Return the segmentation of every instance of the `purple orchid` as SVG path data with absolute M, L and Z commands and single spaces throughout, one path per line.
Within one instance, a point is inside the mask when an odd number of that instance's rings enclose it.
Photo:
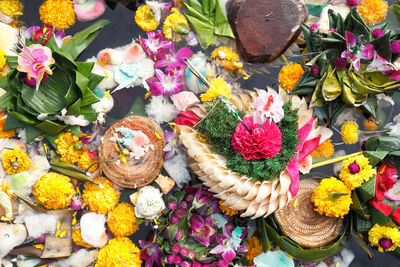
M 374 48 L 372 44 L 367 44 L 366 46 L 357 44 L 357 37 L 353 34 L 347 31 L 345 32 L 346 40 L 346 50 L 342 52 L 341 57 L 350 60 L 351 63 L 355 70 L 359 71 L 361 59 L 370 60 L 373 58 L 374 54 Z
M 204 189 L 200 186 L 197 190 L 192 204 L 195 209 L 199 209 L 209 201 L 212 199 L 212 194 L 206 189 Z
M 369 72 L 383 72 L 387 70 L 388 68 L 389 63 L 386 59 L 381 56 L 375 51 L 374 54 L 373 61 L 367 66 L 366 71 Z
M 166 50 L 168 50 L 172 44 L 172 40 L 164 40 L 164 34 L 160 31 L 156 32 L 147 32 L 147 39 L 139 37 L 139 42 L 149 57 L 155 60 L 156 61 L 157 60 L 159 56 L 158 55 L 161 51 Z
M 198 214 L 193 214 L 190 218 L 190 223 L 189 236 L 190 236 L 207 247 L 210 245 L 212 237 L 215 233 L 216 225 L 212 217 L 210 216 L 202 216 Z
M 149 84 L 150 90 L 151 95 L 156 96 L 163 95 L 166 97 L 168 97 L 181 91 L 185 85 L 184 83 L 179 83 L 179 80 L 182 78 L 183 74 L 183 70 L 181 70 L 174 72 L 167 72 L 165 73 L 161 70 L 156 68 L 155 73 L 158 80 L 158 81 L 154 79 L 146 81 L 151 84 Z
M 218 235 L 216 239 L 218 244 L 218 245 L 209 252 L 213 254 L 221 255 L 226 264 L 230 264 L 235 257 L 237 252 L 245 252 L 248 250 L 244 246 L 240 245 L 240 244 L 244 237 L 246 232 L 242 227 L 236 227 L 231 233 L 225 225 L 223 228 L 223 235 Z
M 172 44 L 167 51 L 167 49 L 162 50 L 159 54 L 159 60 L 155 63 L 154 67 L 156 68 L 165 67 L 166 65 L 166 71 L 168 72 L 172 72 L 186 66 L 184 59 L 190 58 L 193 54 L 192 50 L 187 47 L 180 48 L 176 53 L 174 44 L 172 42 Z
M 164 133 L 164 137 L 167 143 L 164 147 L 163 150 L 165 153 L 166 151 L 165 158 L 166 161 L 171 159 L 178 153 L 179 149 L 179 145 L 177 136 L 174 131 L 169 131 Z
M 146 267 L 152 267 L 154 262 L 159 266 L 161 266 L 161 253 L 159 249 L 159 246 L 157 242 L 141 240 L 139 240 L 139 243 L 142 249 L 141 248 L 140 258 L 146 261 L 145 266 Z

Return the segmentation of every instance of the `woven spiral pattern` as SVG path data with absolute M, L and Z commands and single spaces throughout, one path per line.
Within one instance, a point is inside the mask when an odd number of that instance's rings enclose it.
M 292 239 L 300 245 L 304 247 L 320 247 L 330 243 L 337 238 L 341 231 L 343 219 L 323 216 L 314 211 L 314 206 L 311 201 L 311 197 L 314 189 L 318 186 L 318 182 L 311 179 L 300 180 L 300 186 L 299 191 L 296 197 L 289 201 L 288 205 L 275 212 L 275 216 L 282 228 L 284 234 Z
M 159 125 L 147 118 L 138 116 L 129 116 L 110 127 L 113 128 L 115 133 L 117 128 L 124 127 L 137 131 L 142 131 L 149 139 L 154 148 L 149 150 L 144 156 L 137 160 L 128 156 L 126 156 L 127 163 L 126 164 L 117 159 L 117 161 L 101 163 L 101 167 L 105 175 L 111 180 L 118 185 L 125 188 L 137 188 L 145 186 L 151 183 L 158 177 L 164 162 L 164 155 L 163 148 L 165 144 L 165 140 L 163 136 L 163 132 Z M 100 145 L 99 154 L 100 161 L 116 159 L 120 154 L 116 149 L 116 143 L 113 139 L 114 134 L 112 130 L 108 129 L 106 132 Z

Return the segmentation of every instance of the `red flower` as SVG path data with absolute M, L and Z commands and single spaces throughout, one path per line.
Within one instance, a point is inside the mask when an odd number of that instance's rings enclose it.
M 279 128 L 275 123 L 268 119 L 264 123 L 261 128 L 260 125 L 253 122 L 253 117 L 247 117 L 242 120 L 251 131 L 251 134 L 242 123 L 238 123 L 233 134 L 232 138 L 231 143 L 235 152 L 242 154 L 246 160 L 260 159 L 271 158 L 278 154 L 281 149 L 282 134 Z
M 194 112 L 188 111 L 182 111 L 177 115 L 181 117 L 176 117 L 175 120 L 176 124 L 180 125 L 184 125 L 192 127 L 200 120 L 200 117 L 195 114 Z
M 387 216 L 389 216 L 392 212 L 392 208 L 391 206 L 386 204 L 382 202 L 378 202 L 374 200 L 371 200 L 369 203 L 371 206 L 380 211 Z
M 53 27 L 49 25 L 44 25 L 40 30 L 36 31 L 34 31 L 33 36 L 33 40 L 37 43 L 41 43 L 43 46 L 46 45 L 46 44 L 53 34 Z
M 378 201 L 383 201 L 385 192 L 392 188 L 393 186 L 397 181 L 397 169 L 392 164 L 384 162 L 379 168 L 377 174 L 376 180 L 375 197 Z
M 392 218 L 399 226 L 400 224 L 400 207 L 399 207 L 393 212 L 392 217 Z

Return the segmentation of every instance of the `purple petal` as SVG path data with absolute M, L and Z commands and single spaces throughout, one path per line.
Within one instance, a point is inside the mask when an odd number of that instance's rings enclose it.
M 236 254 L 234 250 L 233 249 L 229 249 L 225 251 L 222 255 L 222 257 L 227 263 L 231 263 L 234 258 L 235 258 Z
M 162 84 L 159 82 L 155 82 L 150 85 L 150 93 L 154 96 L 158 96 L 163 94 L 164 90 Z
M 393 71 L 391 75 L 390 74 L 390 79 L 395 80 L 400 80 L 400 71 Z
M 247 252 L 247 248 L 244 246 L 239 246 L 237 249 L 238 252 Z
M 164 3 L 162 6 L 162 10 L 165 12 L 170 12 L 171 8 L 172 8 L 174 3 L 172 2 L 174 1 L 172 1 L 168 3 Z
M 167 142 L 170 142 L 175 135 L 176 134 L 172 131 L 168 131 L 164 133 L 164 137 Z
M 180 92 L 185 86 L 185 84 L 183 83 L 176 83 L 174 87 L 173 88 L 173 94 L 176 94 Z
M 166 60 L 162 59 L 157 61 L 156 61 L 154 65 L 154 68 L 159 68 L 164 67 L 168 65 L 168 62 Z
M 361 58 L 363 59 L 370 60 L 374 57 L 374 46 L 371 44 L 370 44 L 366 45 L 366 46 L 362 48 L 361 54 Z
M 355 45 L 357 41 L 357 39 L 355 35 L 350 32 L 346 31 L 345 33 L 346 41 L 346 47 L 349 48 L 355 46 Z
M 162 70 L 158 69 L 156 69 L 155 72 L 156 76 L 160 82 L 163 82 L 165 80 L 166 76 Z
M 165 161 L 171 160 L 174 156 L 175 153 L 172 151 L 168 151 L 165 155 L 164 160 L 165 158 Z
M 191 49 L 187 47 L 184 47 L 180 49 L 176 54 L 176 58 L 179 59 L 185 59 L 190 58 L 193 54 L 192 50 Z
M 55 34 L 56 37 L 61 39 L 65 37 L 66 35 L 64 30 L 58 30 Z
M 360 67 L 360 58 L 356 59 L 355 62 L 354 60 L 352 64 L 355 70 L 358 71 Z

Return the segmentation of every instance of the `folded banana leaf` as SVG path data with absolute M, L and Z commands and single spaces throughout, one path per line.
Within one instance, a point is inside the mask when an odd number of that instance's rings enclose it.
M 273 241 L 274 243 L 293 257 L 301 261 L 308 262 L 318 262 L 323 260 L 335 254 L 341 249 L 344 237 L 350 224 L 349 219 L 345 219 L 343 228 L 342 232 L 337 241 L 329 245 L 318 248 L 311 248 L 309 249 L 303 248 L 295 242 L 289 238 L 280 234 L 279 233 L 279 227 L 271 216 L 267 218 L 268 222 L 266 220 L 262 220 L 261 227 L 264 227 L 267 233 L 269 239 Z

